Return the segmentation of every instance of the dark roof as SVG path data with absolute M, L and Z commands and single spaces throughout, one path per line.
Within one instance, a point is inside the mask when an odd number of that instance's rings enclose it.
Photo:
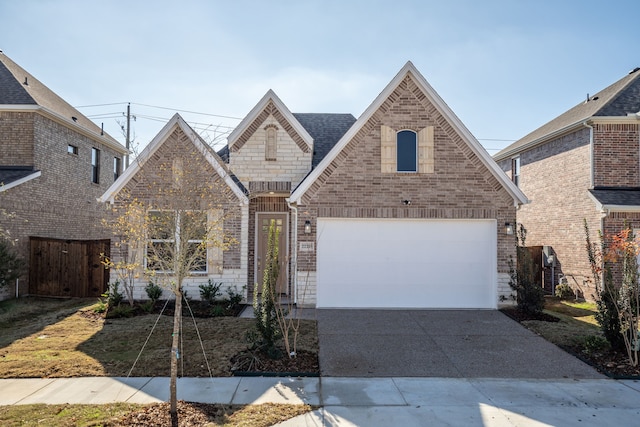
M 24 85 L 18 81 L 5 65 L 0 60 L 0 104 L 11 105 L 37 105 L 36 101 L 29 94 L 25 89 Z
M 0 51 L 0 106 L 13 106 L 36 105 L 42 107 L 71 121 L 75 126 L 79 126 L 96 134 L 101 134 L 101 128 L 65 101 L 32 75 L 21 67 Z M 104 137 L 108 142 L 120 146 L 122 145 L 109 135 L 104 132 Z
M 355 122 L 356 118 L 351 114 L 329 113 L 293 113 L 294 116 L 310 135 L 314 140 L 314 150 L 312 160 L 312 169 L 315 168 Z
M 524 147 L 549 135 L 571 126 L 578 124 L 594 116 L 620 116 L 625 117 L 630 113 L 636 113 L 640 111 L 640 69 L 635 69 L 621 79 L 582 102 L 499 152 L 493 157 L 497 160 L 501 160 L 519 152 Z
M 36 172 L 33 167 L 25 166 L 0 166 L 0 186 L 5 185 L 11 184 L 11 183 L 26 177 Z
M 607 205 L 624 206 L 640 206 L 640 188 L 634 187 L 597 187 L 594 189 L 589 189 L 590 192 L 600 204 L 607 206 Z
M 218 156 L 226 163 L 229 163 L 229 149 L 228 144 L 218 151 L 217 152 Z

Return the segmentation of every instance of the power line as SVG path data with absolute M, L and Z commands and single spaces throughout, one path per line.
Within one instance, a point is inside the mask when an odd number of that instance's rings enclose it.
M 238 120 L 242 120 L 243 118 L 215 114 L 198 112 L 194 111 L 177 109 L 173 108 L 158 106 L 151 105 L 147 104 L 135 103 L 132 102 L 133 105 L 145 106 L 146 107 L 162 109 L 167 110 L 187 113 L 194 114 L 204 115 L 209 116 L 223 118 Z
M 81 108 L 98 107 L 105 106 L 120 105 L 127 104 L 127 102 L 119 102 L 117 103 L 98 104 L 90 105 L 75 106 L 74 108 Z

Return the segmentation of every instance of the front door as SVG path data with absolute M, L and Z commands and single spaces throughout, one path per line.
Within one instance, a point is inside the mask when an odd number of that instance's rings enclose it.
M 274 221 L 279 233 L 279 240 L 278 244 L 279 248 L 279 274 L 276 287 L 277 294 L 284 295 L 288 295 L 288 244 L 288 213 L 258 213 L 257 216 L 256 232 L 257 236 L 256 243 L 257 246 L 256 251 L 256 273 L 255 280 L 257 284 L 256 293 L 261 293 L 263 281 L 265 264 L 267 255 L 268 247 L 269 227 L 272 220 Z

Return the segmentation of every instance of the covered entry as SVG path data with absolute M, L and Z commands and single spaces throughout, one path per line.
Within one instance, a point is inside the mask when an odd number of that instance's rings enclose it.
M 496 274 L 497 266 L 496 220 L 373 219 L 318 218 L 317 256 L 317 308 L 355 307 L 366 308 L 496 308 L 497 300 Z

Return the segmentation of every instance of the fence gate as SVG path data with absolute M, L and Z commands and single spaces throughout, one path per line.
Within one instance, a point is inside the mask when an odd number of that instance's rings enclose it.
M 67 297 L 98 297 L 107 290 L 109 277 L 108 272 L 101 263 L 102 255 L 110 256 L 110 240 L 64 240 L 34 237 L 30 237 L 29 293 L 33 295 Z

